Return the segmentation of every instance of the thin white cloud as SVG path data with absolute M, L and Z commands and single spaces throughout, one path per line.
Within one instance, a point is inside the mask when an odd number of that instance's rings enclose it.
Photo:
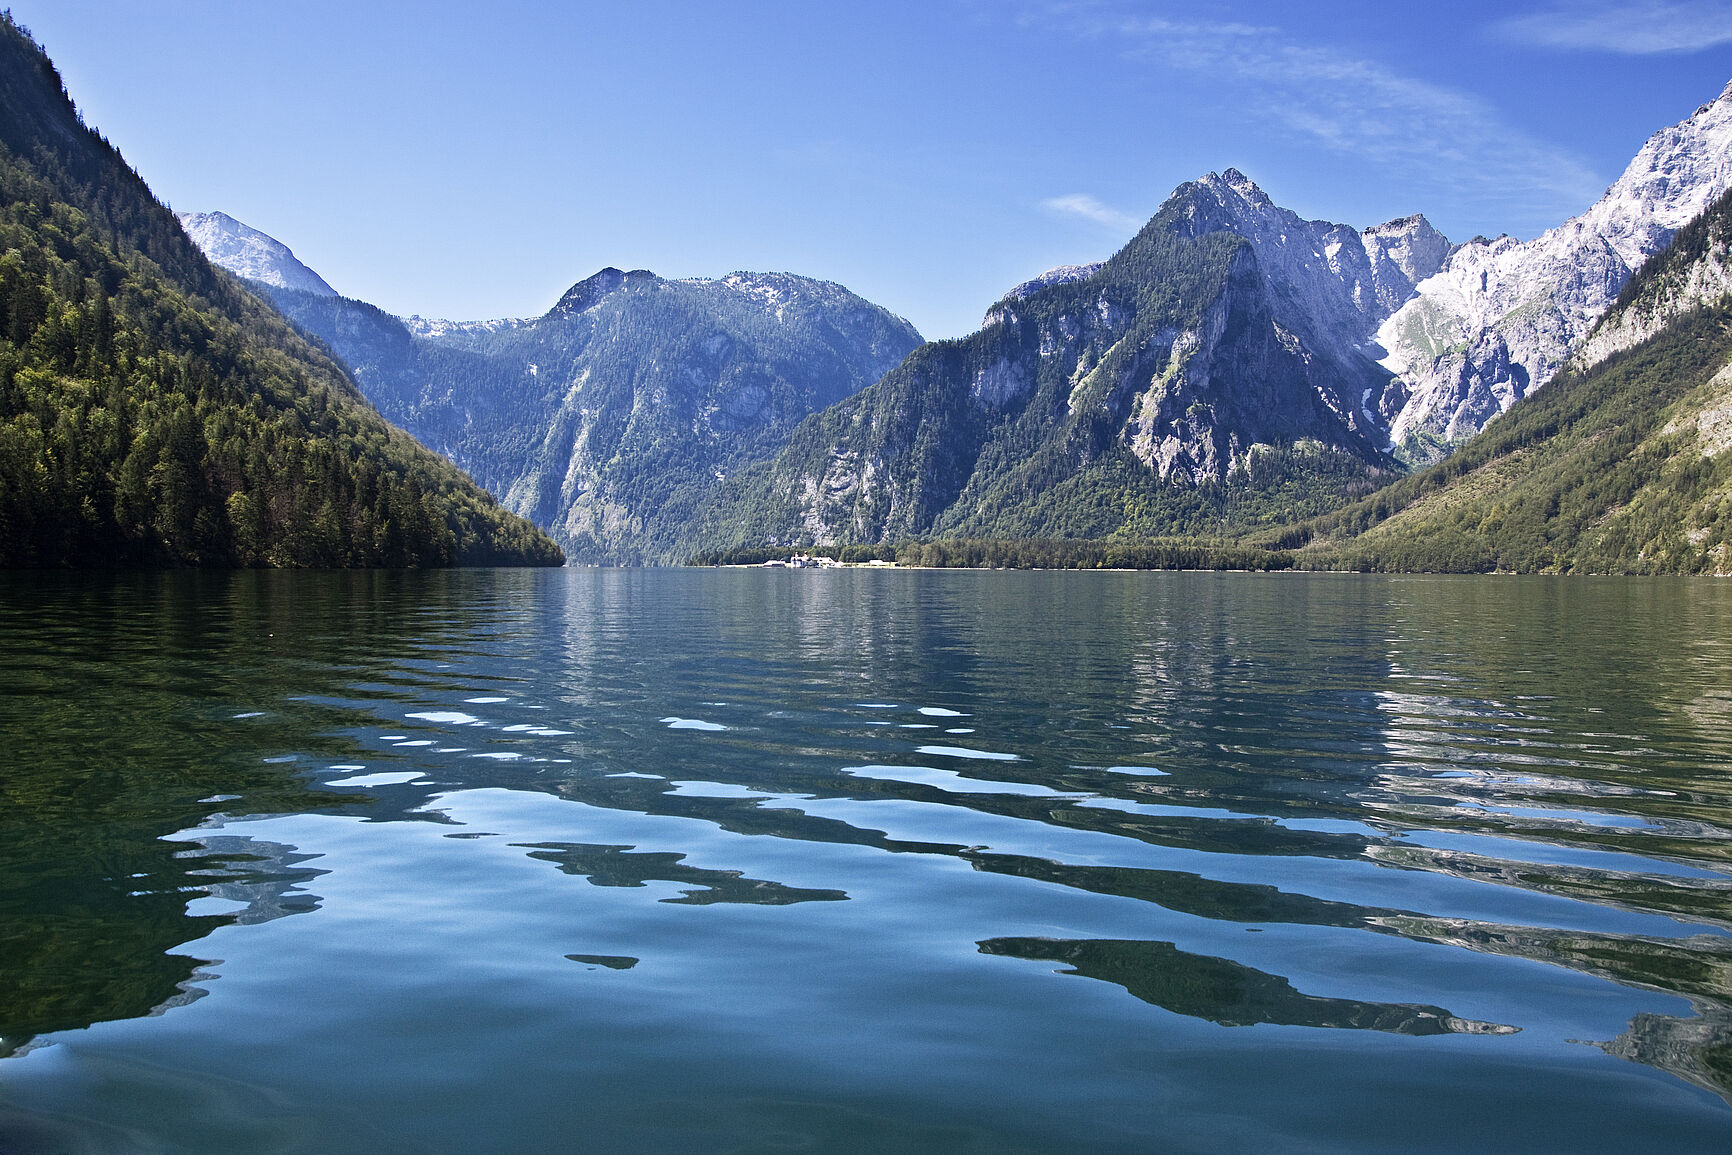
M 1074 193 L 1047 199 L 1041 202 L 1042 207 L 1059 214 L 1081 218 L 1119 232 L 1134 231 L 1144 223 L 1140 218 L 1107 205 L 1090 195 L 1081 193 Z
M 1732 42 L 1732 4 L 1719 0 L 1625 0 L 1615 3 L 1603 1 L 1595 3 L 1556 4 L 1532 13 L 1506 19 L 1495 25 L 1496 30 L 1514 41 L 1555 49 L 1604 52 L 1627 55 L 1689 54 Z
M 1158 68 L 1192 74 L 1240 111 L 1248 124 L 1277 124 L 1325 149 L 1374 161 L 1404 176 L 1419 195 L 1442 194 L 1462 202 L 1479 202 L 1503 216 L 1553 218 L 1581 211 L 1604 190 L 1605 180 L 1572 152 L 1531 137 L 1505 121 L 1487 101 L 1469 93 L 1409 77 L 1337 47 L 1302 39 L 1277 26 L 1152 17 L 1131 11 L 1119 0 L 1077 0 L 1022 6 L 1020 23 L 1046 31 L 1058 29 L 1116 44 L 1124 56 Z M 1225 155 L 1220 162 L 1229 166 L 1241 158 Z

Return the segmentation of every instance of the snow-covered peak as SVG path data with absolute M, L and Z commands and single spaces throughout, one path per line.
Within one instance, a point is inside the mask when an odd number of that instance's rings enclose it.
M 1619 178 L 1593 207 L 1552 233 L 1565 234 L 1578 230 L 1592 231 L 1605 238 L 1632 270 L 1667 243 L 1676 230 L 1702 212 L 1732 181 L 1732 88 L 1730 84 L 1717 100 L 1701 107 L 1688 119 L 1652 135 Z
M 237 275 L 276 287 L 307 292 L 323 296 L 336 296 L 337 292 L 316 273 L 298 260 L 286 245 L 222 212 L 176 214 L 184 229 L 211 261 Z
M 1407 396 L 1391 427 L 1396 444 L 1411 435 L 1457 439 L 1476 433 L 1490 419 L 1550 379 L 1613 301 L 1633 272 L 1732 184 L 1732 84 L 1716 100 L 1699 108 L 1687 119 L 1652 135 L 1605 194 L 1583 213 L 1527 243 L 1504 237 L 1461 245 L 1435 275 L 1419 284 L 1417 294 L 1380 327 L 1376 340 L 1388 354 L 1382 363 L 1400 378 L 1399 391 Z

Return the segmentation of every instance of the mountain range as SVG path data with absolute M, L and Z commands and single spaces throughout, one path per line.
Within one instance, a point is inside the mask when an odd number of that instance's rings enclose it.
M 774 464 L 740 481 L 731 501 L 749 541 L 894 541 L 919 536 L 1075 537 L 1203 531 L 1228 516 L 1257 516 L 1324 507 L 1398 469 L 1361 400 L 1384 379 L 1343 333 L 1375 324 L 1427 269 L 1427 253 L 1446 248 L 1422 220 L 1367 234 L 1305 222 L 1272 206 L 1252 182 L 1233 171 L 1182 186 L 1131 243 L 1103 265 L 1037 279 L 994 305 L 982 330 L 965 339 L 927 344 L 872 387 L 803 423 Z M 1323 255 L 1325 235 L 1337 241 L 1335 267 Z M 1247 233 L 1274 241 L 1262 248 Z
M 1450 451 L 1546 382 L 1582 343 L 1634 272 L 1728 186 L 1732 173 L 1732 95 L 1725 94 L 1681 123 L 1654 135 L 1600 202 L 1526 245 L 1506 237 L 1452 245 L 1420 215 L 1367 229 L 1298 218 L 1233 169 L 1182 185 L 1129 245 L 1105 264 L 1054 270 L 1013 289 L 968 339 L 925 346 L 879 383 L 801 426 L 777 461 L 740 482 L 730 506 L 745 545 L 887 542 L 913 537 L 1144 537 L 1165 534 L 1237 535 L 1332 507 Z
M 1381 363 L 1396 376 L 1389 389 L 1392 442 L 1406 447 L 1415 460 L 1433 459 L 1553 377 L 1637 269 L 1732 185 L 1732 84 L 1717 97 L 1681 123 L 1654 133 L 1602 198 L 1583 213 L 1531 241 L 1477 238 L 1459 247 L 1378 330 L 1374 339 L 1387 352 Z
M 607 269 L 581 282 L 540 319 L 489 322 L 405 321 L 301 282 L 310 274 L 284 247 L 217 213 L 207 235 L 290 316 L 343 357 L 379 408 L 555 534 L 575 559 L 659 563 L 711 546 L 843 545 L 941 537 L 1084 538 L 1262 534 L 1337 510 L 1458 448 L 1566 368 L 1571 381 L 1664 331 L 1725 289 L 1727 269 L 1715 260 L 1674 263 L 1665 285 L 1628 298 L 1633 275 L 1732 185 L 1732 85 L 1719 98 L 1649 140 L 1598 203 L 1531 242 L 1504 237 L 1452 243 L 1419 214 L 1364 229 L 1298 217 L 1233 168 L 1179 186 L 1144 229 L 1108 262 L 1054 268 L 1009 290 L 968 338 L 919 345 L 911 327 L 836 286 L 779 273 L 682 282 Z

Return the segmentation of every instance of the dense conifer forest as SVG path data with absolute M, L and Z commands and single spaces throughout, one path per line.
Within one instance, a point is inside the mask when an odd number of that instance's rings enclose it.
M 558 548 L 529 523 L 508 513 L 452 466 L 385 422 L 360 395 L 343 369 L 231 276 L 212 267 L 120 155 L 80 121 L 51 62 L 9 16 L 0 23 L 0 566 L 414 566 L 560 563 Z

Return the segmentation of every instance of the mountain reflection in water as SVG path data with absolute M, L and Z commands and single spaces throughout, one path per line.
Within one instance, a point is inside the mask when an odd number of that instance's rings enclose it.
M 0 1137 L 104 1150 L 102 1135 L 153 1135 L 179 1149 L 248 1150 L 252 1133 L 214 1107 L 231 1077 L 287 1103 L 308 1149 L 345 1149 L 345 1113 L 424 1081 L 448 1093 L 388 1125 L 458 1148 L 486 1093 L 516 1094 L 559 1071 L 595 1090 L 585 1114 L 603 1146 L 651 1149 L 822 1140 L 839 1149 L 1139 1148 L 1159 1119 L 1196 1118 L 1198 1150 L 1212 1111 L 1239 1112 L 1264 1143 L 1355 1147 L 1365 1105 L 1401 1082 L 1443 1093 L 1536 1072 L 1497 1125 L 1566 1146 L 1544 1120 L 1564 1110 L 1589 1145 L 1627 1132 L 1709 1150 L 1732 1135 L 1732 766 L 1727 749 L 1732 592 L 1705 583 L 1154 574 L 567 572 L 563 573 L 0 575 L 0 716 L 10 748 L 0 801 Z M 144 1077 L 108 1074 L 151 1066 L 209 1073 L 209 1141 L 150 1115 Z M 1339 1105 L 1281 1114 L 1282 1056 L 1331 1070 Z M 225 1050 L 275 999 L 294 1003 L 295 1040 L 275 1052 Z M 571 1110 L 542 1098 L 506 1123 L 526 1148 L 572 1126 Z M 459 1020 L 495 1074 L 442 1066 L 432 1039 Z M 341 1037 L 352 1087 L 316 1073 Z M 418 960 L 412 974 L 387 974 L 398 939 Z M 57 1050 L 83 1064 L 72 1076 L 40 1058 Z M 1013 1074 L 1035 1047 L 1040 1074 Z
M 1174 1012 L 1229 1026 L 1264 1024 L 1381 1031 L 1405 1035 L 1468 1034 L 1512 1034 L 1519 1028 L 1458 1018 L 1438 1006 L 1374 1003 L 1306 995 L 1294 989 L 1288 981 L 1226 959 L 1194 955 L 1178 950 L 1173 943 L 1099 940 L 1077 941 L 1004 937 L 980 942 L 981 953 L 1025 959 L 1058 961 L 1071 965 L 1066 973 L 1116 983 L 1141 1000 Z
M 770 906 L 812 901 L 834 901 L 846 899 L 846 894 L 837 890 L 802 889 L 764 880 L 744 878 L 739 871 L 702 869 L 682 864 L 683 855 L 672 853 L 632 853 L 632 847 L 555 844 L 517 844 L 530 850 L 529 857 L 552 862 L 566 873 L 586 877 L 593 885 L 617 887 L 644 887 L 650 880 L 686 884 L 679 897 L 664 898 L 659 901 L 697 905 L 716 903 L 742 903 Z

